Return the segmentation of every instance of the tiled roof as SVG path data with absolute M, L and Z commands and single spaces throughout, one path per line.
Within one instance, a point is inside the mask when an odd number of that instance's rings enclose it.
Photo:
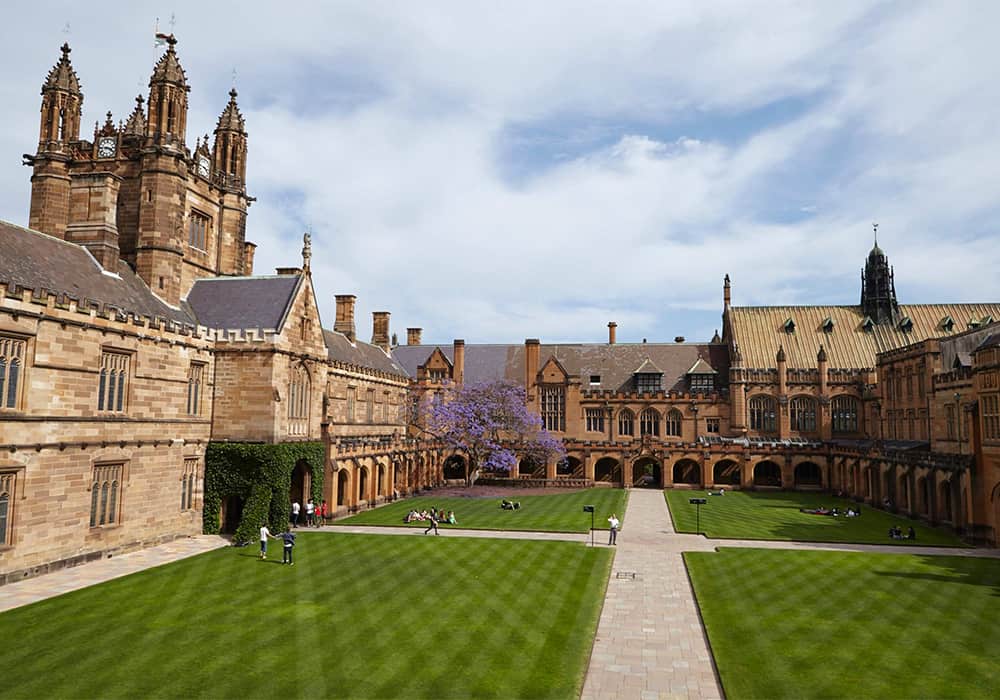
M 634 370 L 633 374 L 663 374 L 663 372 L 647 357 L 638 368 Z
M 613 345 L 596 343 L 592 344 L 542 344 L 539 348 L 539 368 L 551 358 L 558 360 L 570 375 L 581 377 L 590 389 L 617 390 L 631 390 L 631 381 L 636 369 L 648 361 L 663 372 L 663 388 L 681 390 L 686 388 L 686 373 L 700 358 L 724 377 L 728 377 L 728 354 L 725 345 L 693 344 L 618 343 Z M 523 344 L 501 345 L 465 344 L 465 383 L 505 380 L 521 384 L 525 377 L 525 348 Z M 424 363 L 437 346 L 445 355 L 453 362 L 453 347 L 428 345 L 414 346 L 404 345 L 393 349 L 394 356 L 411 377 L 415 377 L 417 366 Z M 590 384 L 587 380 L 592 376 L 600 376 L 600 383 Z
M 691 368 L 687 372 L 687 374 L 715 374 L 718 372 L 703 359 L 699 358 Z
M 972 354 L 980 348 L 989 347 L 989 342 L 996 342 L 1000 335 L 1000 321 L 985 326 L 958 334 L 940 343 L 941 359 L 942 368 L 947 371 L 957 366 L 968 367 L 972 365 Z
M 0 282 L 37 290 L 45 289 L 51 293 L 68 295 L 82 304 L 85 300 L 102 305 L 110 305 L 139 316 L 158 317 L 189 325 L 194 325 L 194 319 L 182 309 L 172 308 L 155 296 L 142 279 L 138 277 L 126 263 L 120 261 L 115 274 L 105 271 L 85 248 L 42 233 L 0 221 Z
M 733 338 L 738 346 L 745 368 L 773 368 L 779 345 L 784 347 L 789 368 L 816 368 L 819 346 L 824 345 L 828 358 L 828 366 L 832 368 L 863 369 L 875 367 L 877 353 L 898 348 L 933 337 L 949 337 L 967 329 L 969 322 L 980 322 L 985 317 L 1000 318 L 1000 303 L 978 304 L 937 304 L 900 306 L 900 318 L 908 317 L 913 324 L 907 333 L 899 325 L 873 325 L 870 332 L 864 330 L 865 316 L 860 306 L 731 307 L 730 315 Z M 786 333 L 784 325 L 790 317 L 795 323 L 794 333 Z M 942 322 L 949 317 L 954 321 L 950 332 Z M 833 324 L 829 332 L 824 331 L 824 323 L 828 318 Z
M 245 277 L 223 277 L 203 278 L 196 281 L 190 291 L 186 301 L 200 325 L 220 329 L 254 329 L 279 331 L 302 278 L 299 274 L 273 276 Z
M 334 331 L 323 329 L 324 337 L 328 350 L 328 356 L 330 360 L 344 363 L 360 367 L 365 367 L 407 378 L 408 372 L 394 358 L 387 355 L 380 347 L 359 341 L 353 344 L 341 333 Z

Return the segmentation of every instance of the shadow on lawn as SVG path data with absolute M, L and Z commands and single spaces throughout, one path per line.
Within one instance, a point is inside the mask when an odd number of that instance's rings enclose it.
M 920 561 L 924 564 L 944 571 L 944 573 L 888 571 L 882 570 L 872 571 L 879 576 L 915 580 L 931 581 L 937 583 L 955 583 L 978 586 L 991 587 L 994 596 L 1000 597 L 1000 562 L 994 559 L 938 556 L 919 556 Z

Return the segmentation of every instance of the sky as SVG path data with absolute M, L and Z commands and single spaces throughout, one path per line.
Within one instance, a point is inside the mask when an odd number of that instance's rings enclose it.
M 127 117 L 162 51 L 153 46 L 154 27 L 173 32 L 190 87 L 187 143 L 212 130 L 235 82 L 249 134 L 248 189 L 253 197 L 246 237 L 257 244 L 256 274 L 299 263 L 303 231 L 312 231 L 314 280 L 324 326 L 333 327 L 336 294 L 357 294 L 358 336 L 370 338 L 372 311 L 390 310 L 392 330 L 405 342 L 406 327 L 422 327 L 424 342 L 584 342 L 606 341 L 608 320 L 618 322 L 618 342 L 707 341 L 720 326 L 723 276 L 731 275 L 734 305 L 857 304 L 861 269 L 873 242 L 872 222 L 895 270 L 900 303 L 986 302 L 999 300 L 1000 66 L 995 48 L 1000 2 L 964 2 L 669 2 L 664 0 L 596 2 L 265 2 L 81 3 L 12 0 L 0 29 L 0 98 L 5 107 L 0 139 L 0 219 L 26 225 L 31 183 L 20 156 L 36 148 L 41 85 L 66 40 L 84 93 L 82 137 L 111 109 L 116 120 Z

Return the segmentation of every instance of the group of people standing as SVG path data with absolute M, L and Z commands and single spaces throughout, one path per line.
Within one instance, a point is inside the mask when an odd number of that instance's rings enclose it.
M 305 505 L 304 513 L 305 517 L 305 525 L 311 527 L 319 527 L 325 523 L 325 519 L 330 515 L 327 503 L 325 500 L 317 507 L 311 498 L 310 498 Z M 301 504 L 297 501 L 293 501 L 291 508 L 291 512 L 290 521 L 293 528 L 298 527 L 300 518 L 303 510 Z
M 267 545 L 269 539 L 280 539 L 283 543 L 283 555 L 282 564 L 293 565 L 293 549 L 295 544 L 296 534 L 289 528 L 284 532 L 278 535 L 273 535 L 265 523 L 261 523 L 260 528 L 260 560 L 267 560 Z

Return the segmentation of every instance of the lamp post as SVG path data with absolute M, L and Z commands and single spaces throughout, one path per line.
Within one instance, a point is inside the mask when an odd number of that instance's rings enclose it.
M 706 498 L 690 498 L 688 503 L 696 505 L 696 528 L 697 534 L 701 534 L 700 527 L 700 505 L 708 503 Z
M 594 547 L 594 521 L 595 505 L 583 505 L 583 512 L 589 512 L 591 515 L 591 546 Z

